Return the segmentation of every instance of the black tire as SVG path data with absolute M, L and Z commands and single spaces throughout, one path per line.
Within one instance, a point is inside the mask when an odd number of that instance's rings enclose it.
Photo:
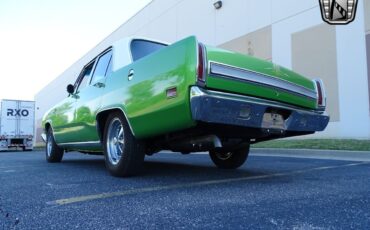
M 142 171 L 145 154 L 145 147 L 143 142 L 135 138 L 130 128 L 128 123 L 122 113 L 118 112 L 112 112 L 108 117 L 104 130 L 103 146 L 104 148 L 105 163 L 106 167 L 110 173 L 114 176 L 120 177 L 124 177 L 133 176 L 138 174 Z
M 47 132 L 46 144 L 45 148 L 46 158 L 47 162 L 52 163 L 56 163 L 61 162 L 62 159 L 64 154 L 64 149 L 60 148 L 56 143 L 54 139 L 52 128 L 49 128 Z
M 238 168 L 244 164 L 247 159 L 249 154 L 250 146 L 248 145 L 249 146 L 245 147 L 233 151 L 213 150 L 209 152 L 210 157 L 213 162 L 218 168 L 225 169 L 234 169 Z

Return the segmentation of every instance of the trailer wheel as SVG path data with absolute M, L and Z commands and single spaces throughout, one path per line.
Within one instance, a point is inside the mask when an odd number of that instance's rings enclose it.
M 238 168 L 244 164 L 247 159 L 249 152 L 250 146 L 248 145 L 249 146 L 245 147 L 232 151 L 230 151 L 214 150 L 209 152 L 210 157 L 213 162 L 218 168 L 227 169 L 234 169 Z
M 47 132 L 46 149 L 45 147 L 46 157 L 47 162 L 52 163 L 62 162 L 61 161 L 62 159 L 64 154 L 64 150 L 57 145 L 54 139 L 52 128 L 49 128 Z
M 142 168 L 145 155 L 145 150 L 144 143 L 136 139 L 131 130 L 128 123 L 122 113 L 118 112 L 114 112 L 109 115 L 105 126 L 104 133 L 104 138 L 103 143 L 104 149 L 105 163 L 106 167 L 110 173 L 114 176 L 123 177 L 132 176 L 138 174 Z

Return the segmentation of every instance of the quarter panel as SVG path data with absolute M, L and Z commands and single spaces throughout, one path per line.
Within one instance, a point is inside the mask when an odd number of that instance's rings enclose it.
M 306 88 L 309 90 L 315 91 L 315 87 L 312 81 L 296 73 L 285 68 L 263 60 L 229 51 L 207 46 L 207 56 L 209 61 L 220 63 L 240 68 L 253 71 L 267 76 L 271 76 Z M 316 109 L 316 101 L 296 96 L 286 92 L 264 87 L 246 82 L 242 82 L 228 79 L 220 78 L 212 75 L 207 78 L 207 87 L 211 89 L 215 89 L 258 97 L 280 101 L 312 109 Z
M 55 106 L 48 112 L 44 118 L 43 126 L 45 127 L 45 122 L 50 122 L 53 129 L 53 133 L 55 138 L 56 143 L 72 142 L 73 138 L 70 134 L 73 130 L 72 123 L 75 118 L 74 107 L 75 99 L 70 96 L 59 103 Z
M 189 96 L 189 86 L 196 84 L 197 48 L 197 42 L 195 37 L 189 37 L 170 46 L 162 49 L 135 62 L 130 65 L 120 69 L 107 79 L 106 93 L 103 99 L 103 105 L 102 109 L 118 107 L 124 110 L 136 137 L 143 138 L 154 136 L 189 127 L 195 125 L 191 115 Z M 167 98 L 166 94 L 166 90 L 175 86 L 177 90 L 177 96 L 173 98 Z M 128 79 L 128 74 L 130 70 L 134 70 L 134 77 L 130 82 Z

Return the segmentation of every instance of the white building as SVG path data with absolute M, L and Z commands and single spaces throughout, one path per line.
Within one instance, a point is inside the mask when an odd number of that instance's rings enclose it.
M 190 35 L 196 35 L 201 42 L 210 45 L 217 46 L 269 60 L 298 72 L 308 77 L 315 78 L 319 77 L 323 79 L 326 86 L 328 101 L 328 111 L 331 117 L 331 121 L 326 131 L 309 137 L 352 138 L 370 138 L 370 102 L 369 98 L 370 80 L 370 0 L 359 0 L 356 18 L 351 24 L 343 26 L 332 26 L 323 22 L 318 0 L 306 0 L 302 1 L 292 0 L 223 0 L 223 6 L 219 10 L 214 7 L 215 0 L 154 0 L 115 31 L 38 93 L 35 97 L 36 105 L 38 109 L 36 113 L 37 137 L 41 131 L 40 123 L 42 116 L 46 110 L 66 96 L 65 85 L 74 82 L 83 66 L 115 40 L 128 36 L 141 36 L 170 42 L 174 42 Z

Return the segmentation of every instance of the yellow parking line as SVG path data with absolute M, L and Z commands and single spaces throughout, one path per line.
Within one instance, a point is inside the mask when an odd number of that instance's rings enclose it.
M 183 184 L 177 184 L 164 186 L 160 186 L 141 188 L 124 191 L 113 192 L 109 193 L 105 193 L 90 195 L 61 199 L 48 202 L 46 204 L 53 205 L 65 205 L 69 204 L 85 202 L 86 201 L 97 200 L 121 196 L 138 194 L 142 193 L 159 191 L 177 189 L 203 186 L 219 184 L 236 182 L 252 180 L 264 179 L 269 178 L 286 176 L 290 175 L 301 174 L 309 172 L 318 171 L 348 167 L 370 164 L 369 162 L 362 162 L 360 163 L 354 163 L 342 165 L 332 166 L 327 166 L 308 169 L 302 170 L 293 171 L 284 173 L 276 173 L 274 174 L 244 177 L 225 179 L 204 181 L 187 183 Z

